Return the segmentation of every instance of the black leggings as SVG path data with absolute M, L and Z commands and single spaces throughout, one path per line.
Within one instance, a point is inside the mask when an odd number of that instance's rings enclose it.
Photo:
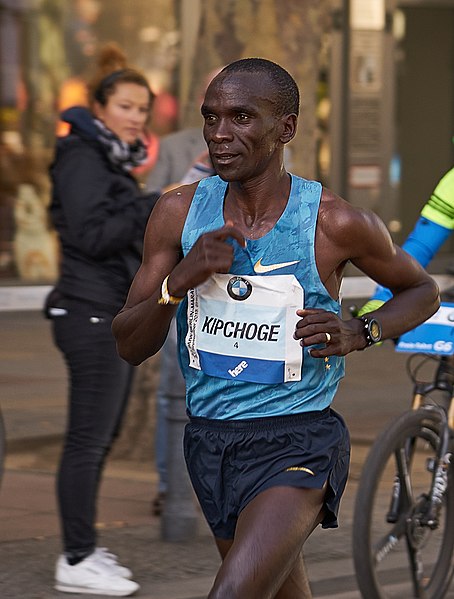
M 67 365 L 69 378 L 69 403 L 67 427 L 57 480 L 58 499 L 65 553 L 71 562 L 79 561 L 91 553 L 96 545 L 96 533 L 95 526 L 97 497 L 101 473 L 107 455 L 114 439 L 118 434 L 130 390 L 133 368 L 118 356 L 115 341 L 111 331 L 112 315 L 102 310 L 91 308 L 88 303 L 64 299 L 65 314 L 52 317 L 55 343 L 63 354 Z

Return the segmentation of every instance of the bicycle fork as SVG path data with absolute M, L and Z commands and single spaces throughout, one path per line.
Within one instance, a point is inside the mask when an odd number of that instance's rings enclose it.
M 415 596 L 422 599 L 426 596 L 422 583 L 424 573 L 417 540 L 413 536 L 409 527 L 413 526 L 415 520 L 419 527 L 427 527 L 431 530 L 437 529 L 439 525 L 439 517 L 444 497 L 448 487 L 448 476 L 452 455 L 449 450 L 450 431 L 446 411 L 438 406 L 426 406 L 423 408 L 437 415 L 439 441 L 436 456 L 427 460 L 427 470 L 432 473 L 430 491 L 419 498 L 413 497 L 409 472 L 409 468 L 415 449 L 415 439 L 409 439 L 405 445 L 396 453 L 397 469 L 394 479 L 389 510 L 386 515 L 386 522 L 396 524 L 403 514 L 406 518 L 407 528 L 405 536 L 410 559 Z M 416 395 L 414 407 L 419 408 L 421 403 Z M 411 512 L 404 513 L 411 506 Z
M 427 507 L 421 519 L 421 524 L 428 526 L 433 530 L 437 528 L 439 511 L 448 485 L 448 474 L 451 461 L 452 455 L 448 450 L 449 446 L 449 428 L 446 413 L 443 409 L 438 406 L 427 406 L 426 409 L 437 412 L 440 418 L 439 435 L 440 441 L 436 457 L 427 459 L 427 470 L 433 474 L 430 490 L 427 497 L 428 500 Z M 386 516 L 387 523 L 394 523 L 398 520 L 401 506 L 402 480 L 406 478 L 408 470 L 406 465 L 411 462 L 414 449 L 414 440 L 409 440 L 404 452 L 405 465 L 397 471 L 394 478 L 390 506 Z

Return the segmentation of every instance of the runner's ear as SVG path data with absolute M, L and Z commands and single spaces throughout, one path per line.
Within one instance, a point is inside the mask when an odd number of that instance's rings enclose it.
M 296 133 L 297 129 L 297 124 L 298 118 L 296 114 L 293 113 L 288 115 L 281 117 L 281 120 L 283 131 L 280 137 L 280 139 L 284 144 L 290 142 L 294 137 Z

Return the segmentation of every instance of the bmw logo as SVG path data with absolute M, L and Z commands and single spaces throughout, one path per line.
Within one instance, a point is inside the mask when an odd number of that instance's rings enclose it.
M 235 300 L 239 301 L 243 301 L 247 299 L 251 295 L 252 291 L 252 287 L 251 283 L 247 280 L 241 277 L 236 276 L 231 278 L 228 283 L 227 287 L 227 291 L 230 297 Z

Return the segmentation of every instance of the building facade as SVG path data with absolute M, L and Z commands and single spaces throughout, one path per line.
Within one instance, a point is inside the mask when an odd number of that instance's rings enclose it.
M 47 174 L 56 135 L 61 133 L 58 115 L 61 107 L 84 102 L 84 86 L 97 51 L 103 43 L 114 40 L 123 48 L 131 63 L 145 72 L 159 99 L 153 126 L 158 136 L 179 127 L 182 103 L 187 101 L 190 73 L 194 59 L 194 24 L 204 10 L 205 0 L 0 0 L 0 285 L 52 284 L 58 270 L 58 245 L 46 215 L 50 192 Z M 354 204 L 370 207 L 381 216 L 398 243 L 403 241 L 439 177 L 454 164 L 454 0 L 327 0 L 331 15 L 330 27 L 322 42 L 317 105 L 317 177 Z M 442 252 L 448 259 L 452 243 L 448 242 Z M 258 7 L 256 0 L 248 0 L 251 10 Z

